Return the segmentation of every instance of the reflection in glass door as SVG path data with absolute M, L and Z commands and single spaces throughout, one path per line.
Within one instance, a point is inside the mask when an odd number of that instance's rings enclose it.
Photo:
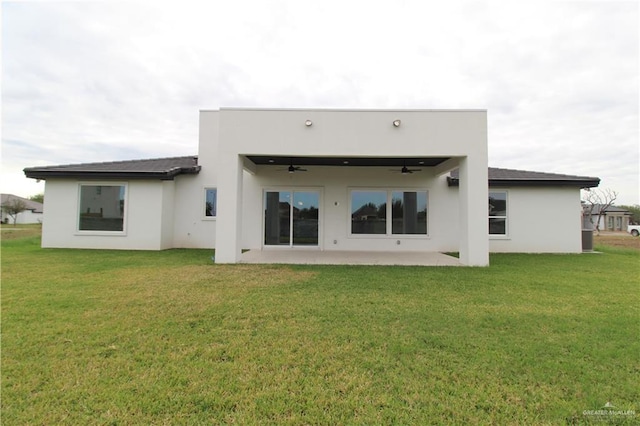
M 293 229 L 293 245 L 305 245 L 318 246 L 318 220 L 319 192 L 297 191 L 293 193 L 292 219 Z
M 293 246 L 318 246 L 319 222 L 319 192 L 315 191 L 266 191 L 264 203 L 265 207 L 265 234 L 264 245 Z
M 291 196 L 290 192 L 272 192 L 270 191 L 265 193 L 265 245 L 290 245 L 290 236 Z

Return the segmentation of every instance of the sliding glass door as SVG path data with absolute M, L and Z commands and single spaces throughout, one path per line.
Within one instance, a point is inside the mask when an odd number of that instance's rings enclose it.
M 318 246 L 318 242 L 319 196 L 319 192 L 299 191 L 293 192 L 293 202 L 291 215 L 292 217 L 292 245 Z
M 319 191 L 265 191 L 264 202 L 264 227 L 265 231 L 264 244 L 272 246 L 318 246 L 319 224 Z

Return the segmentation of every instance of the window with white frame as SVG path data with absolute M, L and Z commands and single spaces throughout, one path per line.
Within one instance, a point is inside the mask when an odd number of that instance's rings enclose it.
M 403 190 L 354 190 L 350 191 L 351 213 L 351 235 L 427 235 L 427 191 Z
M 491 191 L 489 194 L 488 206 L 489 212 L 488 214 L 489 218 L 489 235 L 507 235 L 507 191 Z
M 392 234 L 415 235 L 427 235 L 427 195 L 426 191 L 392 191 L 392 201 L 391 205 L 392 215 Z
M 210 218 L 217 216 L 217 188 L 205 188 L 205 217 Z
M 383 235 L 387 234 L 387 191 L 367 191 L 355 190 L 351 192 L 351 233 L 356 234 Z
M 80 191 L 78 231 L 95 231 L 124 232 L 125 200 L 126 185 L 106 185 L 80 184 Z

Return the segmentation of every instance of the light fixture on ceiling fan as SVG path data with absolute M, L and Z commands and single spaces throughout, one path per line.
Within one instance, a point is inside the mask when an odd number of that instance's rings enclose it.
M 397 169 L 390 169 L 390 171 L 394 172 L 398 172 L 402 174 L 402 175 L 406 175 L 411 174 L 415 172 L 419 172 L 423 170 L 421 169 L 410 169 L 405 166 L 407 165 L 403 165 L 399 172 Z
M 285 170 L 289 173 L 294 173 L 299 171 L 304 172 L 308 171 L 307 170 L 299 166 L 294 166 L 293 163 L 289 163 L 291 164 L 286 168 L 278 169 L 280 171 L 285 171 Z
M 308 170 L 299 166 L 295 166 L 291 165 L 287 168 L 288 172 L 289 173 L 293 173 L 297 171 L 307 172 L 306 171 Z

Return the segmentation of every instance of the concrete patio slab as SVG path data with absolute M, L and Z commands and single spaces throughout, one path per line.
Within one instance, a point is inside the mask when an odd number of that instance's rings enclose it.
M 250 264 L 303 264 L 326 265 L 384 265 L 429 266 L 460 266 L 459 259 L 437 252 L 379 252 L 347 251 L 331 251 L 283 249 L 274 249 L 270 250 L 253 250 L 243 253 L 240 262 Z

